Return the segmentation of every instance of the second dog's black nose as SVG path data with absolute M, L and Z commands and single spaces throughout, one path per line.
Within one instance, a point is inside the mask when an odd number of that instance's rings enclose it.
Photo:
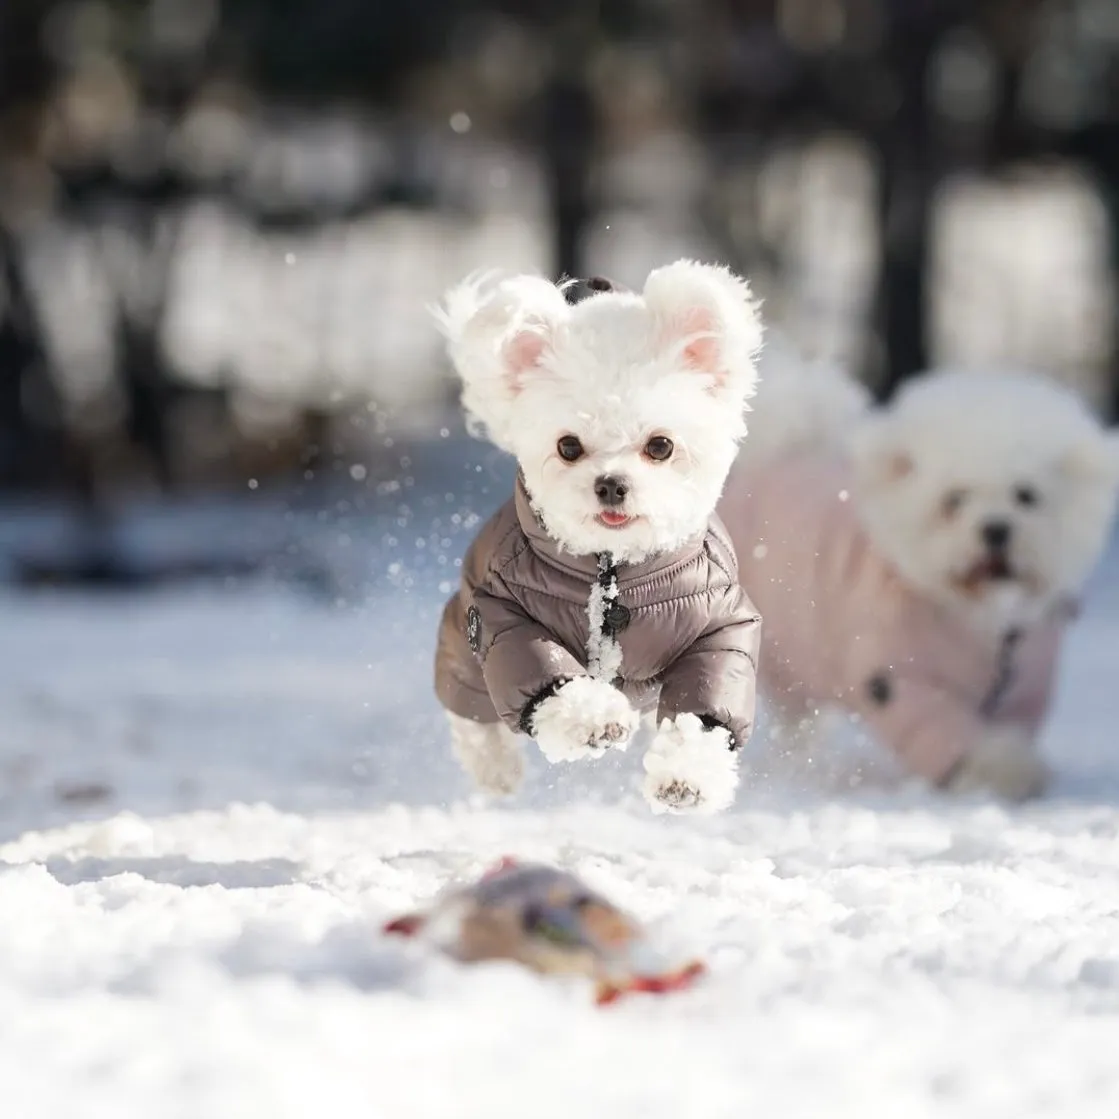
M 981 535 L 984 542 L 991 550 L 1004 550 L 1010 542 L 1012 530 L 1010 524 L 1004 521 L 989 521 L 981 526 Z
M 607 506 L 616 506 L 622 504 L 628 492 L 628 485 L 624 479 L 611 475 L 598 476 L 595 482 L 595 493 L 602 505 Z

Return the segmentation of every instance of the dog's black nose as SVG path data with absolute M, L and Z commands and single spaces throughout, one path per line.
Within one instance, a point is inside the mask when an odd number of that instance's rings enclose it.
M 603 506 L 616 506 L 622 504 L 628 492 L 628 484 L 624 479 L 611 475 L 603 475 L 596 478 L 594 489 L 597 497 Z
M 981 536 L 985 544 L 993 551 L 1005 550 L 1010 543 L 1012 532 L 1011 524 L 1004 521 L 988 521 L 981 526 Z

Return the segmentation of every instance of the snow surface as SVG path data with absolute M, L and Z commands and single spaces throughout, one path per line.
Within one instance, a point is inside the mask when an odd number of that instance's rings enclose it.
M 10 1119 L 283 1119 L 299 1117 L 805 1116 L 1114 1117 L 1119 1099 L 1119 764 L 1115 662 L 1119 641 L 1119 550 L 1103 569 L 1071 642 L 1047 750 L 1062 771 L 1061 787 L 1044 803 L 1011 811 L 980 800 L 954 804 L 897 781 L 869 754 L 861 783 L 818 760 L 801 771 L 768 755 L 759 731 L 735 810 L 712 820 L 652 816 L 639 796 L 640 752 L 552 770 L 532 757 L 527 792 L 500 809 L 475 801 L 453 762 L 428 681 L 436 618 L 471 523 L 504 497 L 508 474 L 476 450 L 449 497 L 420 472 L 359 528 L 337 515 L 322 532 L 367 577 L 361 595 L 318 596 L 271 581 L 123 596 L 0 592 L 0 1109 Z M 462 969 L 378 936 L 379 923 L 508 852 L 569 868 L 711 963 L 711 979 L 691 992 L 594 1008 L 584 984 L 545 982 L 505 964 Z

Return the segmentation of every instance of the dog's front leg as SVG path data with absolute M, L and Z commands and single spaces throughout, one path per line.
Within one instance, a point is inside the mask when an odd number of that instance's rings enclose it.
M 877 678 L 878 687 L 861 689 L 862 703 L 855 709 L 880 743 L 894 750 L 909 770 L 945 791 L 958 793 L 987 791 L 1009 800 L 1021 801 L 1041 794 L 1049 782 L 1049 770 L 1037 751 L 1034 736 L 1026 726 L 989 722 L 935 682 L 898 676 Z
M 478 657 L 485 685 L 500 719 L 535 739 L 546 759 L 554 764 L 602 755 L 608 749 L 624 749 L 640 720 L 623 693 L 607 682 L 588 676 L 584 665 L 538 620 L 528 615 L 519 604 L 490 590 L 478 588 L 467 620 L 471 645 Z
M 654 812 L 713 814 L 723 811 L 733 803 L 738 783 L 737 756 L 733 749 L 729 730 L 719 725 L 706 725 L 696 714 L 682 713 L 673 718 L 663 719 L 651 746 L 644 759 L 645 778 L 643 790 L 646 799 Z
M 646 773 L 643 792 L 654 812 L 713 814 L 725 810 L 733 803 L 739 779 L 737 750 L 745 744 L 753 721 L 755 706 L 756 670 L 760 641 L 760 618 L 743 590 L 736 586 L 712 603 L 712 612 L 704 631 L 665 671 L 658 710 L 659 728 L 643 763 Z
M 553 763 L 573 761 L 600 756 L 608 749 L 624 750 L 639 723 L 639 717 L 623 694 L 610 684 L 588 676 L 581 676 L 564 682 L 536 701 L 526 719 L 530 731 L 546 759 Z

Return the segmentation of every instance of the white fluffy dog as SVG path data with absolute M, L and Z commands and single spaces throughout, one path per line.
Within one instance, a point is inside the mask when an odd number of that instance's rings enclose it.
M 454 752 L 480 785 L 492 792 L 512 792 L 522 777 L 518 732 L 532 736 L 550 761 L 573 761 L 624 747 L 642 711 L 656 709 L 659 731 L 646 761 L 646 793 L 655 809 L 713 811 L 729 805 L 737 781 L 733 751 L 744 742 L 752 725 L 759 622 L 739 584 L 732 547 L 712 514 L 745 427 L 746 402 L 753 391 L 761 328 L 747 284 L 722 267 L 679 261 L 650 273 L 640 294 L 598 280 L 560 287 L 534 276 L 472 278 L 448 293 L 440 317 L 468 413 L 520 466 L 515 495 L 482 529 L 464 559 L 462 584 L 444 611 L 436 660 L 436 692 L 450 715 Z
M 1119 489 L 1119 438 L 1105 431 L 1078 398 L 1049 379 L 1022 373 L 945 370 L 910 381 L 887 408 L 874 409 L 863 388 L 833 369 L 791 365 L 768 374 L 756 399 L 756 431 L 731 476 L 720 511 L 737 546 L 743 583 L 766 620 L 766 643 L 759 683 L 784 733 L 802 739 L 818 730 L 817 715 L 835 707 L 854 715 L 913 772 L 942 787 L 958 790 L 983 788 L 1013 800 L 1040 794 L 1050 772 L 1036 749 L 1038 734 L 1049 708 L 1063 633 L 1106 543 Z

